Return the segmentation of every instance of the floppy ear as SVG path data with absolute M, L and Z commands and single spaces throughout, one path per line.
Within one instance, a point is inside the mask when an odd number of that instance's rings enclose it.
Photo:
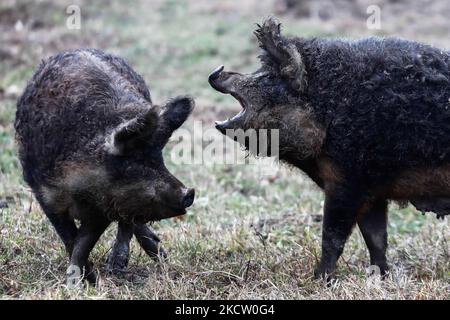
M 186 120 L 192 111 L 195 105 L 194 101 L 191 97 L 187 96 L 180 96 L 168 101 L 162 108 L 159 118 L 159 124 L 157 132 L 156 132 L 153 140 L 156 145 L 162 147 L 166 144 L 173 132 L 181 126 Z
M 273 18 L 269 18 L 264 22 L 262 26 L 258 24 L 258 28 L 255 33 L 261 48 L 265 51 L 266 57 L 273 62 L 274 65 L 278 66 L 281 76 L 287 78 L 291 84 L 292 88 L 300 92 L 304 90 L 306 86 L 306 70 L 303 62 L 302 57 L 295 44 L 288 39 L 282 36 L 280 31 L 281 25 L 278 21 Z
M 108 137 L 107 135 L 105 146 L 108 153 L 116 155 L 122 155 L 128 151 L 137 147 L 150 139 L 155 132 L 158 126 L 158 116 L 153 108 L 147 111 L 143 114 L 136 117 L 121 124 L 116 128 L 113 131 Z

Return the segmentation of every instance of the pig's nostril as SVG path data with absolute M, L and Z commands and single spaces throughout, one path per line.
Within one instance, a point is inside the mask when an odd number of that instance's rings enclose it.
M 225 93 L 216 83 L 216 81 L 219 77 L 220 73 L 223 71 L 224 67 L 222 66 L 221 66 L 217 68 L 208 76 L 208 81 L 211 86 L 215 89 L 221 92 Z
M 192 205 L 195 197 L 195 190 L 193 189 L 188 189 L 185 194 L 183 198 L 183 206 L 186 208 Z
M 210 82 L 218 78 L 221 72 L 223 71 L 224 67 L 223 65 L 222 65 L 218 67 L 212 72 L 211 72 L 208 78 L 208 79 Z

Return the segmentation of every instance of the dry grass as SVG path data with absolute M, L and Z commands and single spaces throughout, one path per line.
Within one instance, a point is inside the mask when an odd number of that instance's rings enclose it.
M 153 225 L 169 254 L 168 261 L 151 261 L 133 241 L 129 273 L 121 277 L 106 277 L 103 268 L 115 231 L 115 226 L 110 227 L 93 252 L 92 258 L 102 275 L 100 286 L 72 292 L 61 286 L 68 261 L 60 241 L 21 179 L 14 146 L 12 125 L 16 98 L 41 58 L 63 49 L 84 46 L 99 47 L 127 58 L 149 83 L 154 100 L 158 102 L 176 94 L 189 93 L 196 97 L 197 109 L 185 127 L 191 129 L 194 120 L 202 120 L 205 128 L 211 128 L 214 119 L 226 117 L 238 108 L 232 98 L 218 95 L 205 83 L 208 72 L 222 62 L 229 68 L 250 71 L 257 65 L 255 44 L 251 35 L 255 24 L 274 10 L 275 1 L 164 1 L 138 2 L 133 7 L 112 1 L 103 6 L 79 2 L 83 13 L 82 31 L 72 31 L 65 28 L 64 2 L 30 4 L 26 1 L 20 10 L 13 10 L 14 3 L 3 2 L 0 6 L 0 40 L 2 44 L 0 54 L 0 202 L 9 206 L 0 210 L 0 297 L 4 299 L 61 299 L 66 298 L 89 299 L 417 299 L 450 299 L 449 220 L 439 221 L 432 215 L 422 216 L 412 208 L 400 209 L 393 205 L 390 209 L 389 246 L 388 256 L 393 272 L 386 281 L 366 277 L 365 269 L 368 265 L 367 253 L 361 236 L 356 229 L 339 264 L 339 280 L 331 289 L 312 279 L 312 271 L 320 253 L 321 213 L 324 197 L 302 174 L 284 168 L 269 175 L 260 176 L 260 166 L 176 166 L 168 161 L 173 172 L 188 185 L 196 187 L 198 194 L 194 207 L 184 220 L 167 220 Z M 300 18 L 290 11 L 280 18 L 286 23 L 286 32 L 307 35 L 347 36 L 352 37 L 373 34 L 358 17 L 342 19 L 338 10 L 326 23 L 314 18 Z M 449 47 L 448 36 L 443 38 L 441 28 L 432 33 L 433 21 L 442 21 L 430 14 L 425 19 L 412 8 L 394 15 L 387 11 L 380 34 L 390 34 L 413 38 Z M 405 27 L 407 21 L 414 27 L 409 29 Z M 16 23 L 21 18 L 23 27 Z

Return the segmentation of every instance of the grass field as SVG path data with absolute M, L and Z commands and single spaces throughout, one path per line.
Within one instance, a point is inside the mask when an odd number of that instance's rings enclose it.
M 450 219 L 438 221 L 433 214 L 422 215 L 411 207 L 400 209 L 394 204 L 390 205 L 388 257 L 392 270 L 387 280 L 367 277 L 368 256 L 362 236 L 356 228 L 338 265 L 338 281 L 330 288 L 312 278 L 313 268 L 319 257 L 323 195 L 301 172 L 284 167 L 261 176 L 260 171 L 264 165 L 174 165 L 167 156 L 168 167 L 188 186 L 196 186 L 196 201 L 184 220 L 170 219 L 152 225 L 170 256 L 166 261 L 151 261 L 133 240 L 128 273 L 120 277 L 106 276 L 104 266 L 117 226 L 112 225 L 98 243 L 91 256 L 101 275 L 100 286 L 70 291 L 63 286 L 68 260 L 62 244 L 22 179 L 14 142 L 13 125 L 16 99 L 42 58 L 67 48 L 96 47 L 117 54 L 127 59 L 149 84 L 154 102 L 159 103 L 175 95 L 188 93 L 196 98 L 196 110 L 184 127 L 192 131 L 193 121 L 202 121 L 204 128 L 212 128 L 214 121 L 232 115 L 239 107 L 233 98 L 220 95 L 209 87 L 206 80 L 209 72 L 222 62 L 230 70 L 251 71 L 257 66 L 257 46 L 252 34 L 255 24 L 274 12 L 284 23 L 286 33 L 306 36 L 357 37 L 371 35 L 394 35 L 428 42 L 449 49 L 450 45 L 447 2 L 424 9 L 418 4 L 402 8 L 384 6 L 381 30 L 368 30 L 365 26 L 366 16 L 349 16 L 336 9 L 326 20 L 312 15 L 305 17 L 283 6 L 281 1 L 209 1 L 156 0 L 134 2 L 132 6 L 119 1 L 54 1 L 1 1 L 0 10 L 0 298 L 5 299 L 266 299 L 450 299 Z M 73 3 L 80 5 L 82 16 L 80 31 L 66 28 L 66 7 Z

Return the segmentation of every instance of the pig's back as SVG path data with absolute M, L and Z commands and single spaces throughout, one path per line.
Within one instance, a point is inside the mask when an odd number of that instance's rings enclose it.
M 370 38 L 356 41 L 332 41 L 324 43 L 322 53 L 318 58 L 321 72 L 315 72 L 316 79 L 310 81 L 314 105 L 320 105 L 327 129 L 327 151 L 354 175 L 366 176 L 370 174 L 383 176 L 416 167 L 434 167 L 450 163 L 450 57 L 447 51 L 416 42 L 392 38 Z
M 15 126 L 19 149 L 19 155 L 24 171 L 24 178 L 31 186 L 54 174 L 56 163 L 79 157 L 87 159 L 95 154 L 95 138 L 107 133 L 124 119 L 131 118 L 138 112 L 139 108 L 127 108 L 128 105 L 147 107 L 151 105 L 150 93 L 143 79 L 122 59 L 93 49 L 81 49 L 64 52 L 43 61 L 27 86 L 22 96 L 18 99 Z

